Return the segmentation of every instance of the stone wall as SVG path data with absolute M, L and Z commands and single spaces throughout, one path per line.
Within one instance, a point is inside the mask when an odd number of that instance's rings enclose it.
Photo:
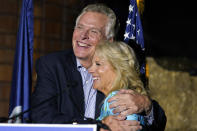
M 186 131 L 197 130 L 197 76 L 192 76 L 197 74 L 195 74 L 195 72 L 197 68 L 197 61 L 191 60 L 189 60 L 185 58 L 155 58 L 148 57 L 147 60 L 149 72 L 149 86 L 152 98 L 158 101 L 165 111 L 166 113 L 167 118 L 167 122 L 166 131 L 176 130 L 179 131 Z

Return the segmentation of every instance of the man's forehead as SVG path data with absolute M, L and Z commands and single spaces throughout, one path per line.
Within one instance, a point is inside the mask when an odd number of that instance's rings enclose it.
M 78 25 L 90 26 L 94 26 L 101 27 L 101 28 L 105 27 L 108 21 L 108 17 L 104 14 L 95 12 L 87 12 L 83 14 L 82 14 L 77 24 Z
M 108 16 L 105 14 L 100 12 L 86 11 L 88 12 L 84 12 L 81 16 L 80 19 L 84 17 L 87 17 L 94 16 L 99 19 L 99 18 L 108 19 Z

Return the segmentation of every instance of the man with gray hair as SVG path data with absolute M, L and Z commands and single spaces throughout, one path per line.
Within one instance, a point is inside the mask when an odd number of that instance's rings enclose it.
M 88 118 L 95 119 L 100 115 L 101 104 L 105 96 L 100 92 L 92 88 L 93 80 L 91 74 L 89 74 L 87 69 L 91 66 L 96 45 L 103 40 L 113 41 L 115 36 L 116 14 L 109 8 L 102 4 L 92 4 L 85 7 L 77 18 L 72 40 L 73 49 L 65 51 L 53 53 L 39 58 L 36 64 L 37 80 L 35 89 L 32 95 L 32 106 L 37 105 L 49 98 L 53 98 L 37 107 L 38 108 L 32 108 L 31 117 L 33 123 L 61 123 L 84 122 L 91 123 Z M 120 113 L 116 117 L 110 116 L 103 120 L 102 122 L 109 126 L 110 129 L 114 131 L 119 130 L 137 130 L 141 129 L 139 122 L 126 120 L 124 119 L 128 114 L 139 113 L 143 113 L 147 121 L 147 129 L 151 129 L 164 130 L 166 122 L 166 117 L 164 112 L 157 102 L 153 101 L 147 96 L 139 94 L 131 90 L 122 90 L 110 100 L 115 100 L 111 106 L 111 108 L 115 108 L 113 113 Z

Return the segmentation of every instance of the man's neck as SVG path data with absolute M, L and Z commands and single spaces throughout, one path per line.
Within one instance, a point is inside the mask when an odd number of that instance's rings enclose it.
M 80 64 L 87 69 L 91 66 L 91 61 L 89 60 L 85 60 L 79 59 Z

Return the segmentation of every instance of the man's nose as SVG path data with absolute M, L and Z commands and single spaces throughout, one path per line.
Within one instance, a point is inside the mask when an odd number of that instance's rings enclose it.
M 87 30 L 83 30 L 85 31 L 82 31 L 80 36 L 81 36 L 82 39 L 89 39 L 89 31 Z

